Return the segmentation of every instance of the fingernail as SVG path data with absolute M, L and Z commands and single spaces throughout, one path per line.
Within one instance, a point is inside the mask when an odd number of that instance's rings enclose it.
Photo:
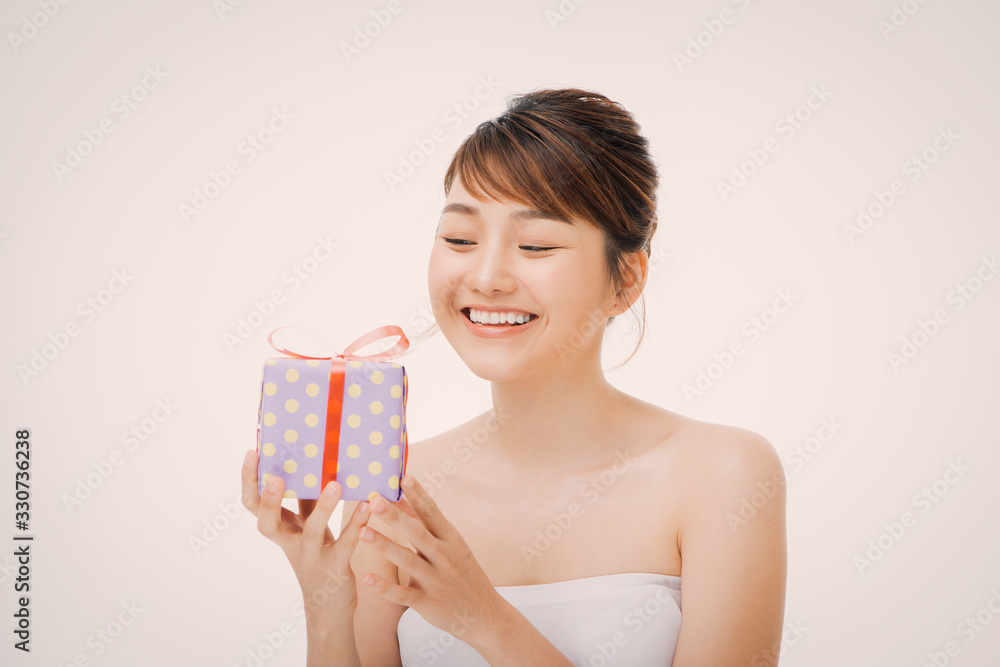
M 372 512 L 379 513 L 385 510 L 385 502 L 381 496 L 377 496 L 369 502 Z
M 363 526 L 359 531 L 359 535 L 361 539 L 367 542 L 371 542 L 374 538 L 374 533 L 372 529 L 367 527 L 368 526 Z
M 402 481 L 402 485 L 405 489 L 409 490 L 413 489 L 415 484 L 413 478 L 410 476 L 405 476 Z
M 367 515 L 369 511 L 369 506 L 368 502 L 361 502 L 359 505 L 359 512 L 361 516 Z
M 271 477 L 267 483 L 267 491 L 272 492 L 278 492 L 278 479 L 275 477 Z
M 326 498 L 332 498 L 335 493 L 335 483 L 331 481 L 325 487 L 322 492 L 322 496 Z
M 245 456 L 244 463 L 244 465 L 250 465 L 252 458 L 256 451 L 252 450 L 248 450 Z

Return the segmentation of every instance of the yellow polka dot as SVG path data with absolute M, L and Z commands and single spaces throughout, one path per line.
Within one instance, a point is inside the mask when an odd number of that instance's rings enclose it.
M 362 362 L 357 360 L 352 360 L 348 362 L 348 365 L 353 368 L 358 368 L 362 366 Z
M 293 429 L 289 429 L 285 431 L 284 438 L 286 442 L 293 443 L 297 441 L 298 436 L 297 432 Z
M 304 475 L 303 482 L 305 486 L 311 488 L 317 485 L 317 480 L 316 476 L 312 474 Z
M 372 461 L 368 466 L 368 470 L 370 474 L 375 475 L 379 474 L 382 470 L 382 467 L 380 463 L 376 461 Z
M 400 398 L 402 395 L 402 387 L 399 385 L 393 385 L 390 390 L 390 395 L 394 398 Z
M 348 395 L 353 398 L 356 398 L 360 396 L 362 392 L 361 386 L 355 383 L 348 386 Z
M 276 392 L 277 388 L 273 382 L 267 382 L 264 386 L 264 393 L 269 396 L 273 396 Z
M 380 384 L 384 381 L 384 376 L 382 372 L 378 370 L 374 370 L 370 375 L 370 379 L 373 384 Z
M 360 481 L 357 476 L 352 474 L 348 476 L 345 482 L 348 488 L 355 488 L 359 485 Z
M 351 445 L 346 449 L 347 453 L 350 458 L 357 458 L 360 454 L 360 448 L 356 445 Z
M 265 443 L 262 448 L 262 451 L 265 456 L 273 456 L 275 452 L 275 447 L 273 443 Z
M 361 420 L 359 416 L 354 414 L 348 416 L 347 422 L 350 427 L 355 428 L 359 427 L 361 423 Z
M 380 444 L 382 441 L 382 434 L 378 431 L 373 431 L 369 436 L 369 440 L 371 444 L 376 445 Z
M 286 490 L 283 495 L 284 498 L 296 498 L 297 496 L 295 491 L 293 490 Z
M 318 453 L 318 449 L 317 445 L 311 443 L 306 445 L 304 449 L 304 453 L 306 456 L 311 458 L 316 456 Z
M 309 413 L 305 418 L 305 424 L 309 427 L 314 427 L 318 424 L 319 420 L 318 416 L 313 413 Z
M 380 495 L 377 491 L 374 491 L 370 492 L 367 499 L 370 501 L 371 500 L 376 497 Z
M 370 410 L 373 414 L 377 415 L 382 413 L 383 409 L 383 404 L 379 401 L 373 401 L 370 405 Z
M 290 473 L 294 473 L 297 469 L 297 463 L 294 459 L 289 459 L 285 461 L 283 468 L 284 468 L 285 472 Z
M 266 360 L 266 365 L 271 366 L 273 366 L 276 362 L 278 360 L 274 359 L 270 359 Z
M 400 432 L 400 442 L 405 444 L 406 440 L 406 433 L 405 429 L 401 431 Z
M 306 387 L 305 391 L 308 397 L 316 397 L 319 393 L 319 386 L 315 383 L 309 383 Z
M 287 412 L 295 413 L 298 409 L 298 402 L 294 399 L 288 399 L 285 403 L 285 408 Z
M 272 413 L 266 413 L 263 417 L 263 423 L 268 426 L 273 426 L 276 422 L 276 416 Z
M 389 454 L 390 458 L 395 459 L 399 458 L 400 450 L 399 446 L 395 445 L 389 448 Z
M 394 429 L 398 429 L 400 425 L 400 417 L 397 415 L 393 415 L 389 421 L 390 427 Z
M 274 475 L 271 473 L 264 473 L 261 478 L 262 482 L 265 486 L 269 480 Z
M 399 477 L 394 475 L 389 478 L 388 483 L 390 488 L 394 489 L 398 489 L 399 483 Z
M 291 368 L 286 371 L 285 376 L 286 380 L 290 382 L 294 382 L 298 380 L 299 374 L 297 370 L 293 368 Z
M 396 363 L 390 362 L 390 366 L 394 368 L 399 369 L 403 367 L 401 365 Z
M 312 367 L 316 367 L 320 365 L 320 360 L 307 360 L 306 362 L 308 366 Z

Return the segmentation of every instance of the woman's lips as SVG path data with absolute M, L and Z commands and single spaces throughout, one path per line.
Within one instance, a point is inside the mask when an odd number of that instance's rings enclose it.
M 481 326 L 493 326 L 497 327 L 508 326 L 522 326 L 532 320 L 537 319 L 537 315 L 523 311 L 514 310 L 506 311 L 487 311 L 467 307 L 460 310 L 469 321 Z M 522 322 L 510 322 L 509 318 L 497 323 L 487 322 L 473 322 L 471 315 L 471 310 L 477 310 L 480 314 L 480 319 L 483 319 L 484 314 L 500 313 L 505 314 L 515 313 L 519 316 L 523 314 L 527 319 Z
M 501 338 L 516 335 L 523 332 L 532 327 L 539 318 L 537 315 L 533 315 L 531 319 L 521 324 L 479 324 L 472 322 L 469 316 L 468 307 L 461 310 L 463 320 L 467 328 L 475 335 L 485 338 Z

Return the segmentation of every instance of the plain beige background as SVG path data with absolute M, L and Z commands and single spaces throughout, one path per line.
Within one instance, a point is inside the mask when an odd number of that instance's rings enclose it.
M 599 91 L 624 104 L 643 127 L 662 172 L 660 223 L 646 298 L 648 329 L 639 356 L 608 375 L 617 386 L 647 401 L 696 418 L 742 426 L 765 435 L 783 456 L 789 480 L 789 575 L 782 666 L 920 665 L 955 641 L 949 664 L 984 667 L 1000 656 L 1000 618 L 986 606 L 1000 588 L 996 424 L 1000 280 L 975 281 L 1000 250 L 997 216 L 998 5 L 991 2 L 793 2 L 525 2 L 400 1 L 394 16 L 383 2 L 71 2 L 15 0 L 0 9 L 2 79 L 0 281 L 4 359 L 1 376 L 0 539 L 13 546 L 14 431 L 31 428 L 32 654 L 12 650 L 14 546 L 0 548 L 2 664 L 48 665 L 201 665 L 302 665 L 306 650 L 299 589 L 285 558 L 238 502 L 240 460 L 254 446 L 261 362 L 271 354 L 265 334 L 281 324 L 305 327 L 339 349 L 374 327 L 397 323 L 412 336 L 429 323 L 426 262 L 443 198 L 441 178 L 455 148 L 479 123 L 500 113 L 507 95 L 543 87 L 575 86 Z M 469 372 L 440 334 L 407 354 L 410 442 L 444 431 L 489 406 L 489 385 Z M 284 300 L 234 349 L 223 338 L 277 288 Z M 845 230 L 897 178 L 904 189 L 880 217 L 852 241 Z M 605 368 L 618 364 L 635 344 L 634 327 L 625 319 L 607 340 Z M 777 147 L 730 197 L 717 186 L 764 146 Z M 239 169 L 196 216 L 181 213 L 231 160 Z M 319 236 L 339 246 L 299 285 L 287 273 L 313 256 Z M 347 58 L 343 49 L 373 18 L 392 16 L 363 49 Z M 782 289 L 796 297 L 756 339 L 750 333 Z M 434 150 L 392 188 L 385 178 L 428 141 Z M 142 610 L 110 645 L 99 639 L 131 603 Z M 902 354 L 904 337 L 922 344 L 912 358 L 894 369 L 889 354 Z M 856 564 L 879 538 L 891 548 L 868 568 Z M 701 370 L 716 376 L 701 396 L 684 395 Z M 931 336 L 913 335 L 941 308 L 948 318 Z M 916 520 L 897 540 L 883 534 L 908 511 Z M 710 367 L 736 341 L 745 347 L 726 369 Z M 51 356 L 36 376 L 20 377 L 36 352 Z M 967 282 L 979 291 L 959 309 L 953 289 Z M 960 624 L 984 608 L 982 631 L 961 632 Z M 69 172 L 56 166 L 81 145 L 86 154 Z M 958 461 L 970 468 L 952 484 L 940 479 Z M 934 163 L 914 173 L 913 157 L 927 151 Z M 701 41 L 690 62 L 679 68 L 675 56 Z M 133 427 L 147 433 L 130 448 L 121 437 Z M 90 474 L 90 496 L 67 506 Z M 252 135 L 272 140 L 258 150 L 243 143 Z M 937 482 L 934 503 L 914 497 Z M 156 401 L 176 404 L 166 416 Z

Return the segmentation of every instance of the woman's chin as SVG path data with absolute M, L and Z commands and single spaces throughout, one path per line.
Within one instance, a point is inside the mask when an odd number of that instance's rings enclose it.
M 524 369 L 511 363 L 510 359 L 487 360 L 478 355 L 475 359 L 462 358 L 470 371 L 478 377 L 489 382 L 507 382 L 524 377 Z

